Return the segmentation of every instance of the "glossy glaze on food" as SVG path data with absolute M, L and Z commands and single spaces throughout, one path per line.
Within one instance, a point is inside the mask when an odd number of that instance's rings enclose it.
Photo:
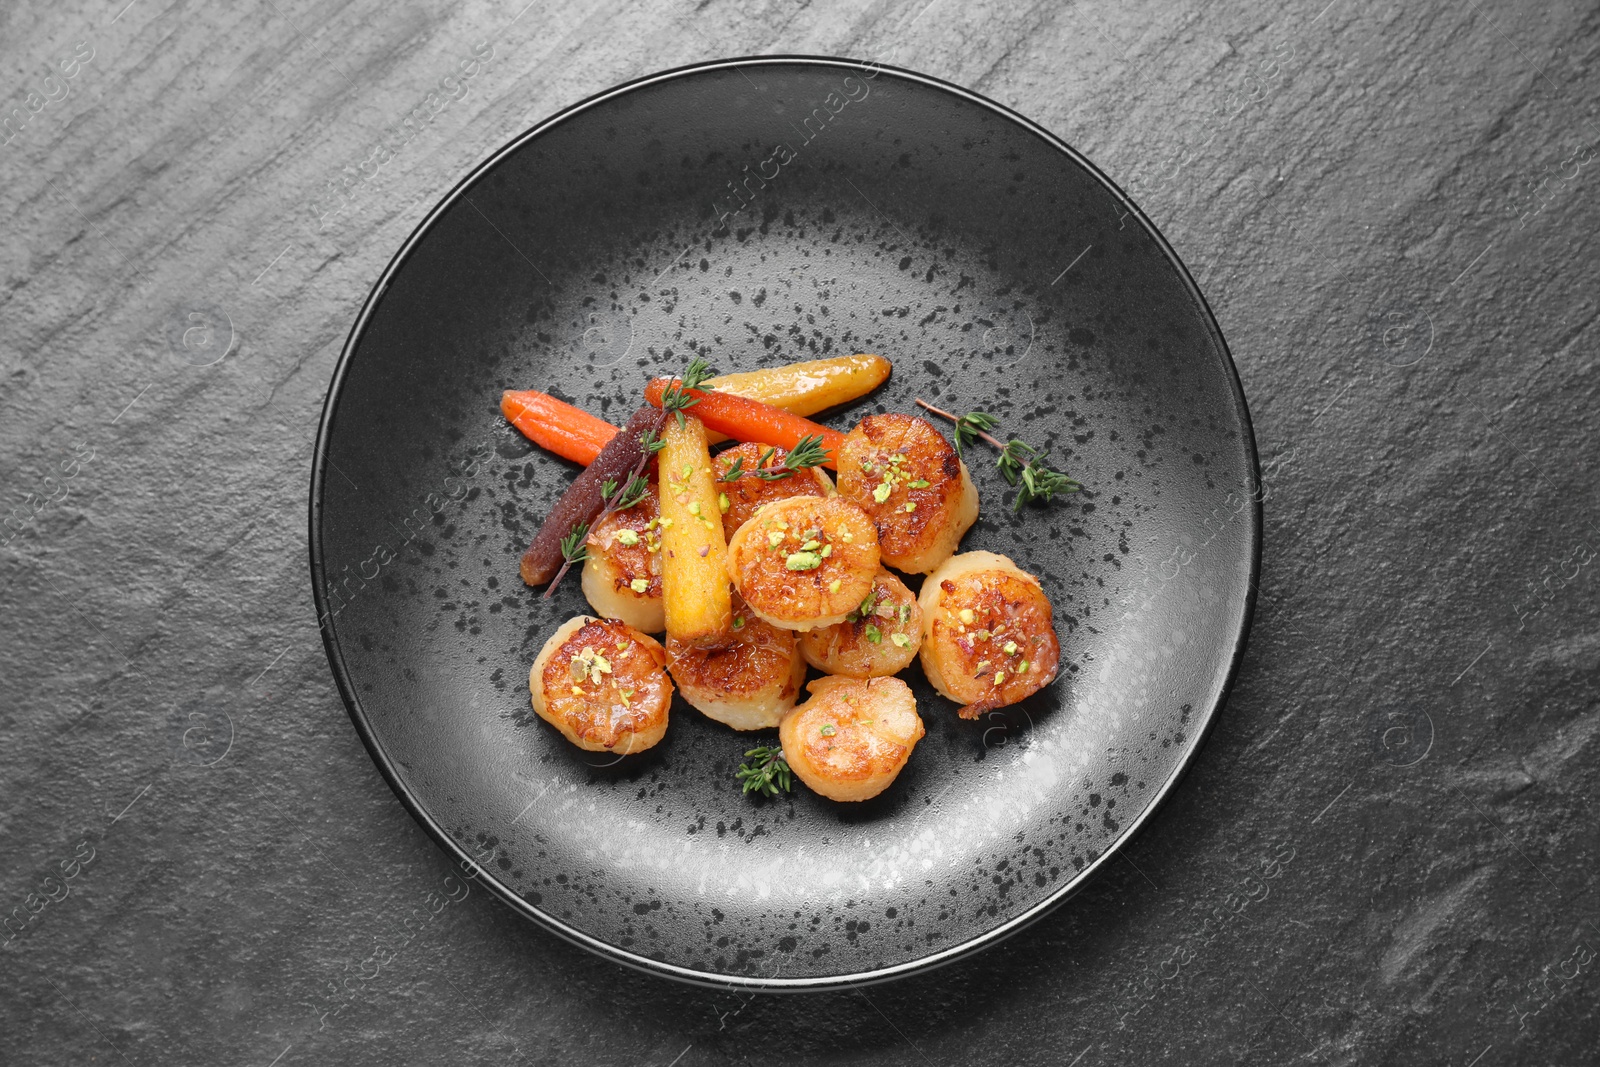
M 666 644 L 668 668 L 686 702 L 709 717 L 740 731 L 775 727 L 796 701 L 805 675 L 805 663 L 798 650 L 794 633 L 772 626 L 750 612 L 738 594 L 733 595 L 733 623 L 723 643 L 714 647 L 686 644 L 669 636 Z
M 736 532 L 728 548 L 728 573 L 735 587 L 754 613 L 776 626 L 796 631 L 840 623 L 868 595 L 879 566 L 877 531 L 870 519 L 858 508 L 836 496 L 827 498 L 795 497 L 766 504 Z
M 856 679 L 831 676 L 813 680 L 807 687 L 812 697 L 785 717 L 778 730 L 784 756 L 792 771 L 812 790 L 835 801 L 863 801 L 886 790 L 909 760 L 912 750 L 925 733 L 911 690 L 897 678 Z
M 1055 680 L 1061 649 L 1054 629 L 1051 605 L 1037 578 L 1021 570 L 1006 556 L 986 551 L 974 551 L 954 556 L 926 579 L 918 600 L 923 613 L 924 638 L 919 658 L 927 678 L 943 695 L 963 705 L 958 712 L 962 718 L 973 719 L 990 709 L 1017 703 Z
M 878 527 L 881 557 L 886 565 L 910 573 L 930 573 L 950 556 L 979 514 L 978 492 L 965 465 L 945 438 L 926 420 L 906 414 L 893 413 L 866 417 L 847 435 L 838 464 L 838 494 L 865 510 Z
M 922 613 L 915 596 L 899 578 L 880 566 L 870 593 L 841 623 L 804 632 L 799 635 L 800 648 L 807 662 L 825 673 L 860 678 L 893 676 L 904 669 L 916 658 L 922 639 Z
M 533 710 L 581 749 L 629 754 L 647 750 L 665 735 L 673 687 L 664 666 L 666 653 L 659 641 L 620 622 L 579 615 L 560 626 L 544 645 L 530 670 L 529 683 Z
M 834 494 L 833 482 L 825 471 L 817 467 L 808 468 L 781 479 L 762 478 L 753 472 L 760 468 L 762 456 L 767 455 L 767 467 L 780 467 L 788 454 L 786 450 L 769 446 L 745 442 L 718 453 L 713 460 L 721 502 L 726 500 L 722 513 L 725 536 L 729 539 L 764 504 L 797 496 L 827 497 Z M 733 480 L 723 480 L 736 463 L 743 473 Z

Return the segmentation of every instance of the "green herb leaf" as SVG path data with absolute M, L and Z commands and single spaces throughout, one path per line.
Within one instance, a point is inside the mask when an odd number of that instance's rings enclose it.
M 1056 493 L 1072 493 L 1081 490 L 1081 485 L 1064 473 L 1045 467 L 1044 462 L 1048 454 L 1048 450 L 1034 455 L 1019 471 L 1020 487 L 1012 510 L 1015 514 L 1024 504 L 1036 501 L 1051 502 Z
M 959 456 L 964 444 L 980 437 L 1000 450 L 995 464 L 1009 485 L 1019 487 L 1012 513 L 1018 512 L 1024 504 L 1036 501 L 1051 502 L 1056 494 L 1077 492 L 1083 487 L 1068 475 L 1044 465 L 1050 449 L 1040 450 L 1018 439 L 1012 438 L 1003 445 L 986 432 L 997 425 L 994 417 L 982 412 L 974 412 L 958 417 L 918 398 L 917 404 L 932 413 L 953 421 L 956 429 L 956 450 Z
M 762 464 L 754 473 L 765 480 L 773 481 L 787 478 L 801 470 L 816 467 L 826 462 L 828 454 L 823 444 L 822 434 L 804 436 L 796 444 L 795 448 L 789 451 L 780 466 L 770 467 L 766 465 L 766 458 L 773 454 L 771 448 L 764 454 Z
M 993 428 L 998 423 L 994 417 L 984 412 L 974 411 L 955 420 L 955 446 L 958 456 L 961 456 L 963 447 L 978 437 L 981 433 Z
M 691 395 L 688 391 L 700 388 L 706 379 L 712 376 L 712 371 L 708 363 L 699 357 L 694 357 L 679 378 L 667 386 L 663 393 L 661 408 L 663 412 L 675 415 L 681 428 L 686 423 L 684 411 L 698 403 L 700 398 Z
M 641 475 L 634 475 L 611 505 L 611 509 L 615 511 L 625 510 L 634 506 L 643 500 L 649 490 L 649 480 Z
M 792 791 L 792 770 L 784 759 L 781 746 L 758 746 L 745 752 L 746 761 L 736 771 L 736 779 L 741 782 L 743 794 L 753 793 L 775 797 L 781 792 Z
M 567 536 L 562 539 L 560 545 L 564 561 L 569 564 L 575 564 L 583 561 L 586 557 L 586 540 L 589 528 L 588 524 L 576 524 L 571 530 Z

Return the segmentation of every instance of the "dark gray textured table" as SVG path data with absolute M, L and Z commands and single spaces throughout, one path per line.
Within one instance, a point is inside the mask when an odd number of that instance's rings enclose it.
M 117 2 L 8 5 L 0 14 L 0 173 L 6 228 L 0 248 L 0 469 L 8 511 L 0 537 L 0 856 L 0 1062 L 149 1064 L 870 1062 L 875 1063 L 1594 1063 L 1600 1056 L 1600 907 L 1594 880 L 1600 614 L 1596 612 L 1595 362 L 1599 14 L 1575 5 L 1310 3 L 1205 5 L 810 4 L 414 4 Z M 330 680 L 310 604 L 304 518 L 313 429 L 339 347 L 370 284 L 431 203 L 493 149 L 543 116 L 624 79 L 709 57 L 766 52 L 841 54 L 911 67 L 993 96 L 1080 147 L 1149 212 L 1199 279 L 1231 344 L 1254 416 L 1268 496 L 1261 591 L 1251 643 L 1233 696 L 1185 783 L 1121 859 L 1071 903 L 1001 946 L 923 977 L 837 995 L 773 998 L 683 988 L 599 961 L 516 918 L 481 889 L 446 891 L 451 866 L 393 798 L 356 737 Z M 374 154 L 381 131 L 410 115 L 414 136 L 389 158 Z M 476 56 L 473 78 L 441 83 Z

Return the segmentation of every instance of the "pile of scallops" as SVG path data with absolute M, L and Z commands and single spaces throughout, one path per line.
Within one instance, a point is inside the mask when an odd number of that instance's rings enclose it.
M 963 460 L 935 427 L 919 417 L 893 413 L 865 417 L 847 436 L 835 460 L 837 483 L 816 466 L 773 480 L 752 472 L 785 459 L 785 452 L 747 441 L 716 454 L 705 471 L 664 451 L 648 493 L 632 507 L 607 515 L 589 531 L 580 584 L 596 615 L 571 618 L 547 640 L 529 672 L 533 710 L 581 749 L 625 754 L 642 752 L 664 738 L 674 688 L 699 712 L 739 732 L 777 728 L 784 760 L 805 786 L 834 801 L 862 801 L 883 792 L 906 764 L 925 730 L 911 690 L 897 675 L 914 661 L 964 720 L 1025 699 L 1056 678 L 1060 652 L 1050 604 L 1038 580 L 1001 555 L 985 551 L 955 552 L 979 512 L 978 492 Z M 707 456 L 703 428 L 691 416 L 681 431 L 701 438 L 683 454 Z M 915 595 L 898 573 L 926 576 Z M 672 565 L 681 551 L 698 560 L 694 569 Z M 720 524 L 695 502 L 714 499 Z M 807 665 L 824 674 L 806 685 Z

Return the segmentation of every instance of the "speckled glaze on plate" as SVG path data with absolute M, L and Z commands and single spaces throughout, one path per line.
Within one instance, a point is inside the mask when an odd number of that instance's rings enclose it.
M 330 663 L 353 721 L 385 777 L 422 826 L 519 912 L 609 958 L 685 981 L 772 989 L 823 988 L 905 975 L 993 943 L 1066 899 L 1133 833 L 1182 774 L 1224 698 L 1248 632 L 1260 543 L 1259 478 L 1247 411 L 1225 343 L 1190 277 L 1148 221 L 1109 181 L 1056 137 L 990 101 L 919 74 L 846 60 L 767 56 L 669 71 L 603 93 L 528 131 L 475 171 L 432 212 L 391 262 L 352 330 L 327 397 L 312 483 L 310 545 L 314 591 Z M 995 412 L 1004 430 L 1043 444 L 1086 488 L 1057 507 L 1011 513 L 1011 495 L 983 451 L 970 456 L 984 511 L 962 546 L 1003 552 L 1040 577 L 1054 604 L 1063 657 L 1059 681 L 1024 704 L 967 723 L 910 668 L 927 734 L 890 790 L 866 804 L 834 805 L 803 790 L 776 801 L 742 797 L 733 774 L 743 750 L 773 734 L 735 734 L 676 701 L 667 738 L 649 753 L 623 758 L 579 751 L 529 712 L 526 670 L 549 632 L 586 606 L 574 574 L 549 601 L 519 581 L 517 559 L 575 468 L 528 445 L 497 412 L 503 388 L 546 388 L 621 424 L 648 376 L 673 372 L 697 353 L 725 372 L 861 350 L 892 358 L 895 373 L 881 390 L 825 419 L 843 429 L 868 412 L 911 411 L 916 396 L 953 409 Z

